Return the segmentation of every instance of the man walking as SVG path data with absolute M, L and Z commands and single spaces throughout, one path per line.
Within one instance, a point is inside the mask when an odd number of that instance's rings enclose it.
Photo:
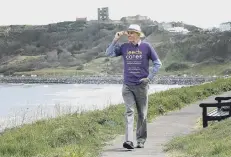
M 124 61 L 124 80 L 122 92 L 123 99 L 125 103 L 126 107 L 125 117 L 126 119 L 126 131 L 125 142 L 123 143 L 123 147 L 129 149 L 134 149 L 133 140 L 134 116 L 134 104 L 136 107 L 138 114 L 137 128 L 136 132 L 137 148 L 143 148 L 146 141 L 147 135 L 147 124 L 146 117 L 147 119 L 148 101 L 148 94 L 149 82 L 153 79 L 155 75 L 159 70 L 161 66 L 161 62 L 157 54 L 152 46 L 147 42 L 141 41 L 141 38 L 144 37 L 144 33 L 141 30 L 140 26 L 135 24 L 131 24 L 127 30 L 128 31 L 117 32 L 111 44 L 107 49 L 106 52 L 107 55 L 113 57 L 122 56 Z M 120 46 L 117 42 L 123 34 L 128 36 L 128 42 L 121 45 Z M 149 73 L 149 60 L 153 61 L 153 68 Z

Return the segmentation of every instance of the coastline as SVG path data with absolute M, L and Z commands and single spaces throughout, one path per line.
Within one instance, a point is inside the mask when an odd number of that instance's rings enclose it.
M 78 112 L 86 112 L 96 110 L 100 110 L 105 108 L 111 105 L 121 104 L 123 101 L 121 95 L 112 96 L 121 91 L 121 84 L 97 84 L 93 85 L 85 84 L 36 84 L 6 84 L 0 86 L 4 88 L 0 93 L 2 92 L 4 98 L 7 98 L 7 94 L 9 96 L 11 85 L 14 89 L 15 85 L 18 92 L 20 87 L 28 92 L 20 91 L 21 99 L 17 99 L 14 105 L 11 101 L 2 101 L 6 103 L 5 105 L 9 106 L 13 105 L 13 107 L 7 107 L 3 110 L 7 111 L 7 114 L 0 116 L 0 131 L 6 128 L 10 128 L 24 124 L 33 122 L 41 119 L 47 119 L 56 117 L 62 115 Z M 150 85 L 149 94 L 174 88 L 178 88 L 182 85 L 159 85 L 154 84 Z M 26 98 L 27 94 L 35 95 L 35 92 L 37 95 L 36 97 L 30 96 L 30 100 Z M 37 89 L 41 92 L 36 92 Z M 13 92 L 12 94 L 18 94 Z M 56 93 L 55 91 L 51 89 L 55 89 Z M 4 91 L 9 91 L 5 93 Z M 25 104 L 21 106 L 24 102 Z

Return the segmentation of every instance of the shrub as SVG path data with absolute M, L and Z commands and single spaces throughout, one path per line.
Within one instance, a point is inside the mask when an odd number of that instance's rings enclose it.
M 166 72 L 171 71 L 176 71 L 188 69 L 190 67 L 186 64 L 182 63 L 174 63 L 170 64 L 167 68 L 166 66 L 165 71 L 168 71 Z

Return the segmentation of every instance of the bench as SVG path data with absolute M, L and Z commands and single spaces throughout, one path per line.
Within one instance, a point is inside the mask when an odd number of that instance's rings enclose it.
M 215 97 L 215 100 L 219 103 L 221 103 L 223 101 L 231 100 L 231 97 Z M 218 109 L 222 109 L 224 111 L 229 111 L 229 106 L 225 106 L 223 107 L 218 107 Z
M 214 103 L 202 103 L 199 105 L 202 109 L 202 114 L 203 128 L 207 127 L 208 125 L 208 121 L 220 121 L 227 118 L 231 117 L 231 101 L 227 101 L 227 100 L 231 100 L 231 97 L 217 97 L 214 99 L 218 102 Z M 214 109 L 209 112 L 208 113 L 208 108 L 211 107 L 215 107 L 215 109 Z M 227 102 L 222 102 L 222 101 L 226 101 Z

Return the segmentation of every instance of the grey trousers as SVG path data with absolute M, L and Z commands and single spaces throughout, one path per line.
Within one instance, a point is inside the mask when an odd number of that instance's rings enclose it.
M 125 137 L 125 141 L 133 141 L 134 118 L 134 107 L 136 104 L 136 107 L 138 115 L 137 125 L 136 134 L 136 138 L 137 142 L 140 142 L 145 143 L 147 136 L 147 120 L 148 100 L 148 91 L 149 85 L 145 83 L 142 83 L 138 85 L 127 85 L 123 84 L 122 93 L 122 94 L 126 109 L 125 113 L 126 129 Z

